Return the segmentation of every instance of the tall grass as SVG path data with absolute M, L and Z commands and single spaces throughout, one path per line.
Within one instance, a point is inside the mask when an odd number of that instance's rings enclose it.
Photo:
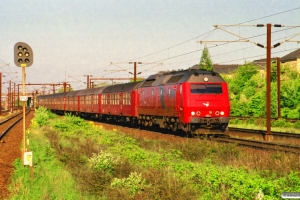
M 231 144 L 220 144 L 205 140 L 191 140 L 187 139 L 185 143 L 174 143 L 156 140 L 147 140 L 143 138 L 133 138 L 119 132 L 106 131 L 102 128 L 86 122 L 79 118 L 68 115 L 62 118 L 45 117 L 42 113 L 44 122 L 40 126 L 37 115 L 30 130 L 31 148 L 34 153 L 34 176 L 31 181 L 29 168 L 21 166 L 20 159 L 15 162 L 16 169 L 13 178 L 11 189 L 14 195 L 11 199 L 254 199 L 264 197 L 264 199 L 280 199 L 281 192 L 292 191 L 300 191 L 299 160 L 299 156 L 277 152 L 270 153 L 241 148 Z M 49 113 L 45 109 L 43 113 Z

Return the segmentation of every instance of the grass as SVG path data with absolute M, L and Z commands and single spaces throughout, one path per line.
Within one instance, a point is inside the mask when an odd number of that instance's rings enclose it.
M 221 144 L 205 140 L 187 140 L 183 143 L 175 143 L 157 140 L 149 140 L 137 137 L 133 138 L 116 131 L 108 131 L 91 123 L 87 123 L 80 119 L 68 115 L 62 118 L 54 117 L 45 110 L 36 111 L 36 118 L 32 123 L 30 130 L 30 150 L 34 152 L 34 176 L 31 180 L 29 168 L 22 166 L 20 160 L 15 161 L 16 170 L 12 178 L 11 190 L 14 195 L 9 199 L 152 199 L 254 199 L 260 195 L 267 199 L 280 199 L 281 192 L 290 191 L 300 191 L 300 175 L 296 172 L 300 171 L 299 159 L 297 155 L 274 152 L 265 152 L 244 148 L 240 148 L 232 144 Z

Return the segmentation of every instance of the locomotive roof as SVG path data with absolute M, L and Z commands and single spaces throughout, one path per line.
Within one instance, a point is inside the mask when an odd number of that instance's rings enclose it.
M 108 86 L 104 88 L 103 93 L 119 92 L 123 92 L 135 90 L 142 82 L 131 82 L 133 83 L 129 83 L 114 85 Z
M 157 86 L 167 84 L 171 84 L 187 82 L 204 82 L 204 79 L 204 78 L 208 78 L 208 81 L 205 81 L 206 82 L 224 82 L 224 80 L 218 73 L 210 71 L 208 71 L 200 69 L 187 69 L 189 70 L 185 70 L 166 72 L 160 72 L 156 74 L 150 76 L 142 83 L 141 87 Z

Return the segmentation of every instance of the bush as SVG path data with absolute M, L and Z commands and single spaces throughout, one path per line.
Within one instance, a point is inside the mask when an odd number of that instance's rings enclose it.
M 40 127 L 44 125 L 49 124 L 49 119 L 55 118 L 57 116 L 51 112 L 52 111 L 45 109 L 47 108 L 41 107 L 40 107 L 36 110 L 35 115 L 35 121 L 38 125 Z
M 300 128 L 300 122 L 299 121 L 294 124 L 294 128 Z
M 271 122 L 273 127 L 285 127 L 286 125 L 286 121 L 283 119 L 277 119 L 279 120 L 275 120 Z

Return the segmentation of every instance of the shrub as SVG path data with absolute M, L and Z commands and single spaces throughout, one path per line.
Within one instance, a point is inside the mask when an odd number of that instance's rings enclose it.
M 300 128 L 300 122 L 299 121 L 294 124 L 294 128 Z
M 52 111 L 45 109 L 47 108 L 41 107 L 40 107 L 36 110 L 35 115 L 35 122 L 39 125 L 37 126 L 42 126 L 48 124 L 49 124 L 49 119 L 54 118 L 56 117 L 54 116 L 57 116 L 50 112 Z
M 133 196 L 141 191 L 145 188 L 145 181 L 146 180 L 142 179 L 142 175 L 137 173 L 138 172 L 131 172 L 128 178 L 121 178 L 123 179 L 116 178 L 112 181 L 111 186 L 113 188 L 125 189 L 125 190 L 129 191 L 132 196 Z
M 117 158 L 111 154 L 110 153 L 106 153 L 101 150 L 98 154 L 93 153 L 92 157 L 90 159 L 89 157 L 90 166 L 96 170 L 102 170 L 111 173 L 114 171 L 114 165 L 118 163 L 119 162 L 119 158 Z
M 280 119 L 272 121 L 272 126 L 275 127 L 285 127 L 286 125 L 286 123 L 284 119 Z

